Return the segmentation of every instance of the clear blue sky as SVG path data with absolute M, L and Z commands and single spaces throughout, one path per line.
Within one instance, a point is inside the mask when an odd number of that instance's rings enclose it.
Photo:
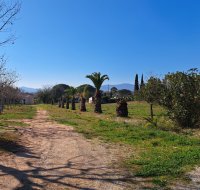
M 110 81 L 105 84 L 129 83 L 133 83 L 135 74 L 143 74 L 147 77 L 151 74 L 163 74 L 169 72 L 180 70 L 181 71 L 200 66 L 200 0 L 22 0 L 22 7 L 21 12 L 13 27 L 18 38 L 14 45 L 2 48 L 1 51 L 7 55 L 9 61 L 7 66 L 16 70 L 20 77 L 19 86 L 40 87 L 47 84 L 52 85 L 59 83 L 64 83 L 76 86 L 80 84 L 89 82 L 84 75 L 97 71 L 110 75 Z

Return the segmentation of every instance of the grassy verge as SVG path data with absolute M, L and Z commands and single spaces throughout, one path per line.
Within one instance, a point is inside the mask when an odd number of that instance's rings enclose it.
M 0 120 L 8 120 L 25 119 L 31 119 L 35 116 L 36 112 L 36 107 L 32 106 L 24 105 L 22 106 L 14 106 L 8 109 L 8 108 L 4 110 L 3 114 L 0 115 Z
M 11 127 L 14 126 L 27 126 L 26 124 L 17 120 L 26 119 L 32 119 L 36 114 L 36 107 L 32 106 L 29 106 L 25 105 L 23 106 L 14 106 L 8 109 L 8 108 L 4 110 L 4 111 L 0 116 L 0 130 L 5 129 L 9 126 Z
M 36 114 L 36 107 L 32 106 L 27 106 L 23 105 L 25 106 L 14 106 L 8 109 L 5 109 L 3 113 L 0 116 L 0 151 L 12 151 L 12 148 L 16 148 L 13 146 L 16 146 L 16 142 L 18 139 L 18 135 L 16 132 L 14 127 L 19 126 L 24 127 L 28 125 L 19 120 L 24 119 L 32 119 Z
M 126 122 L 127 119 L 116 121 L 114 107 L 114 105 L 103 105 L 104 114 L 100 115 L 89 112 L 83 113 L 76 111 L 67 110 L 48 105 L 40 105 L 40 108 L 46 109 L 54 120 L 60 123 L 74 126 L 77 131 L 84 134 L 88 138 L 92 138 L 97 137 L 110 142 L 127 144 L 133 147 L 134 151 L 132 156 L 125 162 L 126 166 L 131 169 L 136 176 L 145 177 L 149 177 L 153 179 L 153 182 L 163 187 L 169 179 L 182 178 L 184 173 L 200 163 L 200 142 L 198 138 L 181 134 L 177 134 L 173 132 L 143 127 L 144 124 L 143 117 L 148 115 L 148 105 L 144 103 L 132 103 L 129 105 L 130 117 L 131 122 Z M 158 107 L 155 110 L 157 116 L 164 114 L 164 110 Z M 142 121 L 136 124 L 133 119 Z

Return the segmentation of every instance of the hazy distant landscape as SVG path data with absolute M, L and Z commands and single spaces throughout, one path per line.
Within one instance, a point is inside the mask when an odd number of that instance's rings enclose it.
M 102 89 L 100 90 L 107 91 L 113 87 L 115 87 L 120 90 L 125 89 L 132 91 L 133 91 L 134 87 L 134 85 L 126 83 L 122 83 L 124 84 L 109 85 L 104 85 L 100 88 Z M 20 87 L 21 90 L 28 93 L 36 93 L 40 90 L 36 88 L 24 87 Z

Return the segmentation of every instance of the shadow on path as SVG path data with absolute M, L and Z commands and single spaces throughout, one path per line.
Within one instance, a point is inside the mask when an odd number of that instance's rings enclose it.
M 0 165 L 1 176 L 5 176 L 7 175 L 12 176 L 16 179 L 21 182 L 21 187 L 16 188 L 15 190 L 33 190 L 36 188 L 45 189 L 46 184 L 57 185 L 55 186 L 67 188 L 72 188 L 84 190 L 94 190 L 97 188 L 88 187 L 84 187 L 87 185 L 80 185 L 83 184 L 91 184 L 99 182 L 104 182 L 111 185 L 113 184 L 121 186 L 124 186 L 124 189 L 128 189 L 123 184 L 135 184 L 139 183 L 130 176 L 123 176 L 115 171 L 112 171 L 111 168 L 105 167 L 87 167 L 83 168 L 83 163 L 78 162 L 74 161 L 79 157 L 71 158 L 65 165 L 60 165 L 55 167 L 51 167 L 47 168 L 34 166 L 34 164 L 27 162 L 26 164 L 31 169 L 25 170 L 18 170 L 18 169 Z M 81 184 L 73 183 L 77 180 L 81 180 Z M 41 183 L 36 183 L 37 179 L 40 179 Z
M 16 156 L 28 158 L 34 158 L 39 159 L 39 157 L 35 156 L 35 154 L 31 152 L 30 148 L 28 148 L 24 146 L 17 142 L 9 140 L 4 139 L 0 139 L 0 149 L 4 150 L 4 151 L 12 153 L 16 155 Z

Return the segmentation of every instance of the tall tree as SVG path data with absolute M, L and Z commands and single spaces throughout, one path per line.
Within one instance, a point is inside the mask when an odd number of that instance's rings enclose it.
M 54 102 L 58 102 L 58 100 L 60 100 L 65 93 L 65 90 L 70 88 L 69 87 L 69 86 L 65 84 L 58 84 L 52 87 L 52 97 Z
M 82 93 L 80 96 L 80 111 L 85 112 L 86 110 L 86 99 Z
M 142 74 L 140 86 L 140 90 L 141 89 L 143 88 L 145 84 L 144 83 L 143 74 Z
M 95 98 L 95 107 L 94 112 L 98 113 L 102 113 L 101 104 L 101 92 L 100 90 L 102 85 L 105 80 L 109 80 L 109 79 L 108 75 L 101 75 L 101 73 L 100 72 L 97 72 L 93 73 L 91 75 L 87 75 L 86 78 L 89 78 L 93 83 L 96 89 Z
M 139 87 L 138 74 L 136 74 L 135 79 L 134 92 L 138 92 L 139 91 Z
M 153 109 L 153 104 L 158 102 L 161 98 L 162 97 L 163 87 L 164 87 L 161 80 L 158 78 L 154 77 L 150 77 L 145 86 L 145 99 L 150 105 L 150 111 L 151 119 L 152 121 L 154 116 Z
M 114 95 L 117 95 L 115 94 L 119 91 L 118 90 L 116 87 L 112 87 L 110 91 L 110 95 L 111 99 Z
M 4 111 L 3 110 L 3 105 L 5 102 L 5 100 L 8 95 L 8 93 L 11 94 L 13 93 L 9 90 L 13 89 L 9 87 L 13 87 L 14 83 L 17 81 L 18 77 L 15 72 L 9 71 L 6 67 L 6 61 L 3 56 L 1 57 L 0 58 L 0 112 Z

